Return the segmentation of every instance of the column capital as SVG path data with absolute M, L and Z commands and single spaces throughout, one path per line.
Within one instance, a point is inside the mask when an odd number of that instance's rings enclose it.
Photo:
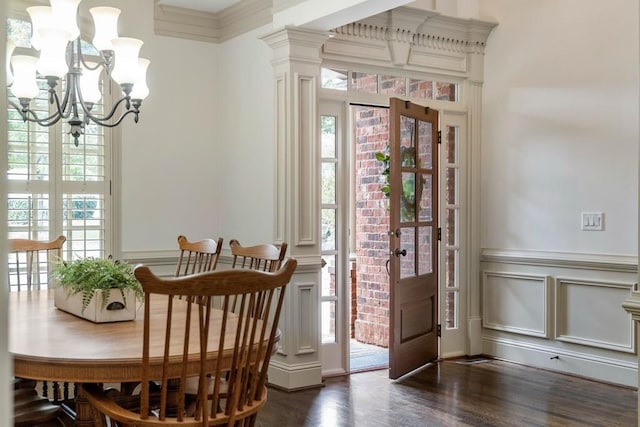
M 275 63 L 283 61 L 297 61 L 321 63 L 321 48 L 326 41 L 331 35 L 327 32 L 305 29 L 294 27 L 286 27 L 261 37 L 261 39 L 271 47 L 274 53 L 273 62 Z

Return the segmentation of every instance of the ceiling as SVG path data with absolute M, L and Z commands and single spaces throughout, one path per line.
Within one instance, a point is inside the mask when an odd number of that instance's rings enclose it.
M 242 0 L 160 0 L 159 3 L 161 4 L 196 10 L 216 13 L 232 5 L 240 2 Z

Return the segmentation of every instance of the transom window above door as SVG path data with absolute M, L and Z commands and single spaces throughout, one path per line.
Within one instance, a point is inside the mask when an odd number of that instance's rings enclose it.
M 355 71 L 330 68 L 321 68 L 321 80 L 322 88 L 344 91 L 352 91 L 393 96 L 407 96 L 413 98 L 445 101 L 452 102 L 459 102 L 459 83 L 420 79 Z

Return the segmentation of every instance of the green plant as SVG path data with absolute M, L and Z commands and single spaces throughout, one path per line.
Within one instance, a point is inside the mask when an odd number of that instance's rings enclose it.
M 415 221 L 416 199 L 416 193 L 421 194 L 426 182 L 424 178 L 420 178 L 417 183 L 420 188 L 416 188 L 415 175 L 403 176 L 400 197 L 400 203 L 401 221 Z M 388 145 L 383 152 L 375 152 L 375 158 L 383 163 L 383 168 L 381 175 L 385 177 L 385 182 L 380 191 L 388 198 L 390 197 L 390 149 Z M 410 147 L 400 146 L 401 158 L 401 166 L 414 168 L 416 161 L 415 147 Z
M 125 307 L 127 303 L 124 291 L 129 288 L 135 292 L 136 297 L 141 298 L 143 294 L 142 287 L 133 274 L 133 269 L 131 265 L 123 261 L 101 258 L 83 258 L 68 262 L 64 261 L 55 266 L 52 273 L 54 277 L 69 295 L 82 294 L 82 307 L 83 312 L 92 300 L 95 290 L 102 290 L 102 308 L 105 308 L 112 290 L 117 289 L 121 293 Z

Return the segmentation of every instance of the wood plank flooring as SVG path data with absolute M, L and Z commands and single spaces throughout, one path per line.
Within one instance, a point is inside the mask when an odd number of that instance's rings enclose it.
M 326 379 L 324 388 L 291 392 L 270 388 L 266 405 L 259 413 L 256 425 L 260 427 L 298 427 L 307 426 L 320 427 L 455 426 L 604 426 L 637 426 L 637 392 L 630 389 L 495 360 L 472 364 L 452 360 L 439 362 L 397 381 L 388 380 L 388 370 L 357 373 L 347 376 Z

